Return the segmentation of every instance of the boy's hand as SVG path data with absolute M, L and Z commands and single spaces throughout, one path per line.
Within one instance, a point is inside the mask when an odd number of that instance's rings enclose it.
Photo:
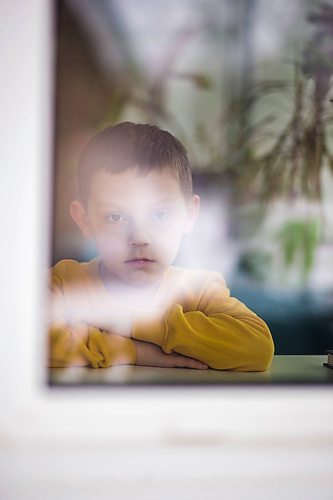
M 203 370 L 208 368 L 207 365 L 197 360 L 175 353 L 168 354 L 164 353 L 160 347 L 150 343 L 142 341 L 133 340 L 137 353 L 136 365 L 143 366 L 148 366 L 172 368 L 175 367 L 189 368 Z

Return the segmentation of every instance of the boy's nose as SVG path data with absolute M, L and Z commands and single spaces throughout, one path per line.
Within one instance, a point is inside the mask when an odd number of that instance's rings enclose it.
M 147 230 L 143 225 L 136 224 L 132 224 L 132 225 L 129 237 L 129 245 L 132 246 L 144 246 L 149 245 L 149 238 Z

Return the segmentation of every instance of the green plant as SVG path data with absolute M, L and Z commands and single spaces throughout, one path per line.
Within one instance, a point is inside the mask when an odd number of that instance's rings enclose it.
M 285 223 L 281 230 L 277 233 L 277 237 L 282 249 L 284 263 L 287 269 L 294 265 L 298 265 L 300 270 L 302 283 L 305 284 L 313 265 L 316 250 L 320 236 L 320 223 L 316 220 L 292 220 Z

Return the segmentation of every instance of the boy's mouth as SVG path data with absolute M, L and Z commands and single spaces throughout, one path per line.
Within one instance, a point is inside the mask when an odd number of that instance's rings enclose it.
M 155 262 L 153 259 L 150 259 L 142 257 L 138 257 L 138 258 L 129 259 L 125 261 L 125 264 L 127 264 L 131 266 L 141 268 L 141 267 L 145 267 Z

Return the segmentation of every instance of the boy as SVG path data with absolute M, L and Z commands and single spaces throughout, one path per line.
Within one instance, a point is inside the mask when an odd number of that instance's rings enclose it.
M 274 348 L 270 332 L 263 320 L 236 299 L 231 297 L 222 277 L 218 272 L 183 269 L 172 266 L 180 246 L 182 235 L 192 229 L 199 212 L 199 197 L 192 192 L 192 181 L 186 150 L 175 137 L 155 126 L 125 122 L 105 129 L 94 136 L 88 144 L 80 159 L 78 169 L 78 199 L 72 202 L 70 212 L 86 238 L 94 240 L 99 256 L 86 264 L 64 259 L 52 268 L 52 320 L 50 330 L 50 367 L 81 366 L 106 367 L 118 364 L 130 364 L 171 367 L 230 369 L 244 371 L 263 371 L 270 366 Z

